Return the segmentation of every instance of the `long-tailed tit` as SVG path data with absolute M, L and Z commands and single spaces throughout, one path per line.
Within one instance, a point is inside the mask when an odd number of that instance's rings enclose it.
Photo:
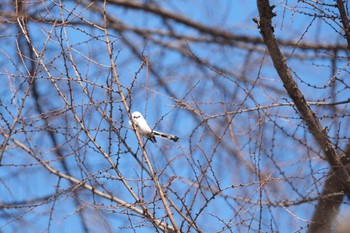
M 178 137 L 173 135 L 160 132 L 156 131 L 151 129 L 147 122 L 144 118 L 140 112 L 136 111 L 133 113 L 132 114 L 132 119 L 136 127 L 136 129 L 139 133 L 141 137 L 142 136 L 148 138 L 151 142 L 155 143 L 157 142 L 155 136 L 162 137 L 166 139 L 171 140 L 175 142 L 178 141 L 179 138 Z M 129 120 L 129 124 L 131 125 L 131 123 Z

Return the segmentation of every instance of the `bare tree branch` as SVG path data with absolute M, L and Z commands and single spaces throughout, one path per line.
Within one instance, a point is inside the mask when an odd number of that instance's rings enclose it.
M 292 76 L 290 70 L 286 64 L 286 62 L 281 53 L 277 42 L 274 37 L 272 24 L 271 20 L 274 16 L 274 14 L 268 0 L 257 0 L 260 17 L 260 27 L 262 35 L 276 70 L 280 77 L 288 94 L 295 104 L 300 114 L 308 126 L 311 133 L 315 138 L 325 154 L 329 162 L 334 170 L 341 169 L 341 178 L 345 184 L 350 185 L 350 178 L 334 148 L 326 133 L 315 114 L 311 109 L 297 85 Z M 350 186 L 348 188 L 350 191 Z
M 314 232 L 336 230 L 346 216 L 349 199 L 349 161 L 350 119 L 348 39 L 348 3 L 341 1 L 330 2 L 309 0 L 279 2 L 271 8 L 267 0 L 255 2 L 241 1 L 239 5 L 232 1 L 203 2 L 199 1 L 116 0 L 104 1 L 19 1 L 3 0 L 0 4 L 0 75 L 2 79 L 0 105 L 0 190 L 2 194 L 0 231 L 9 232 L 27 231 L 56 233 L 57 229 L 70 230 L 72 225 L 80 232 L 247 232 L 277 232 L 285 230 Z M 142 112 L 152 129 L 180 136 L 177 143 L 160 139 L 154 144 L 139 134 L 130 118 L 133 111 Z M 260 35 L 253 21 L 260 27 Z

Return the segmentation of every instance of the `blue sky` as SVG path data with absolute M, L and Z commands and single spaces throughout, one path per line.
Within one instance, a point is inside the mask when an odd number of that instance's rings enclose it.
M 181 41 L 165 36 L 154 37 L 160 42 L 168 43 L 168 48 L 130 32 L 125 32 L 121 35 L 111 29 L 109 33 L 114 47 L 114 56 L 120 81 L 132 111 L 140 111 L 157 130 L 167 131 L 180 137 L 178 144 L 159 139 L 157 145 L 147 142 L 146 149 L 163 186 L 170 185 L 169 195 L 180 206 L 192 206 L 192 217 L 199 213 L 198 224 L 206 232 L 228 231 L 223 223 L 227 223 L 234 231 L 255 232 L 260 228 L 264 231 L 305 232 L 316 202 L 285 207 L 281 206 L 269 207 L 266 202 L 296 201 L 317 195 L 328 170 L 328 165 L 319 155 L 320 150 L 295 110 L 289 106 L 240 112 L 223 117 L 224 113 L 290 101 L 263 46 L 240 42 L 222 46 L 214 43 L 191 41 Z M 148 176 L 121 144 L 118 136 L 110 131 L 110 123 L 103 118 L 97 109 L 112 117 L 114 123 L 131 148 L 141 159 L 141 152 L 114 84 L 110 100 L 106 86 L 111 85 L 110 63 L 103 31 L 73 23 L 62 27 L 42 24 L 34 21 L 29 23 L 29 30 L 37 50 L 43 53 L 44 61 L 58 86 L 73 104 L 77 114 L 96 142 L 111 157 L 136 193 L 151 203 L 156 192 L 151 181 L 140 181 Z M 26 224 L 34 232 L 84 232 L 77 210 L 77 200 L 92 231 L 133 232 L 123 208 L 82 188 L 74 195 L 70 183 L 51 174 L 22 150 L 10 143 L 3 160 L 4 167 L 0 172 L 0 188 L 3 203 L 19 202 L 52 195 L 60 189 L 56 200 L 36 206 L 25 202 L 20 209 L 3 209 L 0 228 L 3 232 L 16 232 Z M 101 154 L 87 136 L 59 96 L 47 73 L 39 66 L 37 83 L 44 111 L 48 113 L 49 125 L 55 132 L 60 147 L 55 148 L 35 107 L 33 96 L 28 97 L 21 115 L 21 122 L 16 125 L 18 132 L 12 137 L 34 150 L 41 158 L 60 171 L 65 171 L 56 154 L 60 149 L 71 176 L 80 179 L 129 203 L 135 202 Z M 252 18 L 258 15 L 255 1 L 222 1 L 214 5 L 212 1 L 167 1 L 158 3 L 168 11 L 180 13 L 196 22 L 238 35 L 261 37 Z M 276 8 L 275 29 L 277 38 L 285 40 L 329 44 L 345 44 L 345 40 L 330 26 L 335 27 L 329 19 L 314 20 L 304 13 L 313 9 L 294 1 L 279 1 Z M 324 51 L 317 51 L 324 56 L 316 56 L 315 52 L 284 47 L 284 53 L 293 55 L 287 61 L 307 101 L 333 101 L 330 97 L 330 86 L 322 87 L 329 82 L 331 75 L 331 55 Z M 10 27 L 5 32 L 0 52 L 2 66 L 0 75 L 7 83 L 0 87 L 2 119 L 13 122 L 22 100 L 23 93 L 28 87 L 26 70 L 16 55 L 16 31 Z M 121 23 L 143 29 L 167 31 L 162 19 L 143 12 L 114 7 L 107 9 Z M 348 112 L 345 105 L 337 106 L 337 112 L 346 114 L 338 121 L 334 120 L 332 108 L 312 107 L 322 119 L 321 123 L 329 127 L 333 142 L 344 146 L 348 137 Z M 215 72 L 213 67 L 197 63 L 175 50 L 183 45 L 204 61 L 227 71 L 225 75 Z M 204 40 L 210 38 L 189 27 L 169 21 L 175 32 Z M 101 15 L 77 6 L 75 12 L 91 22 L 102 23 Z M 337 102 L 348 98 L 347 80 L 334 86 Z M 336 67 L 340 81 L 347 76 L 347 60 L 339 58 Z M 55 5 L 47 17 L 59 19 L 69 14 Z M 161 202 L 148 206 L 154 209 L 156 217 L 161 218 L 164 213 Z M 137 52 L 148 58 L 149 63 L 142 66 L 142 60 L 127 46 L 128 41 Z M 138 217 L 128 215 L 135 226 L 146 224 Z M 153 227 L 136 228 L 136 232 L 155 232 Z M 197 193 L 196 182 L 204 178 L 203 188 Z M 185 109 L 175 105 L 179 99 L 190 107 Z M 213 191 L 219 188 L 223 191 L 212 200 Z M 348 212 L 347 199 L 341 213 Z M 64 2 L 65 8 L 70 9 L 75 5 Z M 249 170 L 258 170 L 261 178 Z M 247 51 L 247 45 L 253 50 L 251 56 Z M 79 21 L 72 14 L 68 19 Z M 39 4 L 33 11 L 44 8 Z M 92 98 L 87 98 L 84 87 Z M 175 219 L 180 221 L 181 217 L 176 214 Z M 47 34 L 52 37 L 47 43 Z M 59 114 L 50 111 L 59 109 Z M 261 201 L 262 206 L 253 203 Z M 6 129 L 7 123 L 0 124 Z M 161 86 L 159 79 L 166 84 Z M 183 198 L 181 203 L 177 195 Z

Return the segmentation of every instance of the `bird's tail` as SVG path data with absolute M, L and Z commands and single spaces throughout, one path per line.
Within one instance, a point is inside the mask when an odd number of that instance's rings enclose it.
M 162 137 L 166 139 L 171 140 L 175 142 L 179 141 L 177 140 L 180 138 L 174 135 L 164 133 L 156 131 L 153 131 L 154 135 L 160 137 Z

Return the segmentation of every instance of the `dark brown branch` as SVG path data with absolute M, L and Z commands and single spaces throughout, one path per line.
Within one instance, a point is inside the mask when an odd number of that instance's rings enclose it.
M 350 28 L 348 16 L 347 16 L 343 2 L 343 0 L 337 0 L 337 4 L 341 19 L 341 21 L 343 25 L 343 29 L 345 33 L 345 36 L 347 41 L 348 47 L 347 45 L 349 52 L 350 50 Z
M 122 7 L 127 8 L 148 12 L 156 15 L 160 17 L 165 19 L 169 19 L 192 28 L 204 34 L 211 36 L 217 40 L 224 44 L 228 43 L 237 42 L 241 42 L 255 44 L 263 44 L 264 42 L 261 38 L 252 36 L 239 35 L 231 33 L 231 32 L 219 29 L 220 28 L 210 27 L 205 25 L 187 18 L 180 14 L 171 12 L 164 9 L 160 8 L 153 4 L 146 4 L 139 2 L 135 1 L 121 0 L 108 0 L 107 3 L 115 4 Z M 302 42 L 298 43 L 297 41 L 289 40 L 279 40 L 279 45 L 293 48 L 297 46 L 300 50 L 318 50 L 322 49 L 327 50 L 346 50 L 346 46 L 337 44 L 331 45 L 332 44 Z M 123 28 L 123 30 L 128 30 L 132 29 L 137 31 L 137 33 L 144 32 L 142 33 L 149 31 L 146 29 L 140 29 L 132 28 L 128 26 L 130 28 Z M 120 23 L 119 27 L 123 27 Z
M 211 37 L 212 38 L 190 37 L 186 37 L 186 35 L 180 35 L 173 32 L 166 31 L 162 31 L 158 29 L 137 28 L 120 22 L 116 23 L 112 20 L 108 26 L 120 31 L 131 31 L 144 37 L 152 35 L 158 35 L 165 36 L 192 41 L 205 42 L 209 43 L 215 41 L 216 43 L 227 44 L 231 44 L 237 42 L 242 42 L 246 44 L 260 45 L 264 43 L 262 39 L 254 36 L 240 35 L 234 34 L 231 32 L 207 26 L 189 19 L 179 14 L 170 12 L 152 5 L 132 1 L 118 0 L 110 0 L 107 2 L 126 8 L 148 12 L 163 18 L 170 19 L 178 23 L 185 25 Z M 293 48 L 297 46 L 299 50 L 317 50 L 340 51 L 348 50 L 347 46 L 343 44 L 331 44 L 320 42 L 321 43 L 300 42 L 289 40 L 279 39 L 278 42 L 281 46 Z M 30 20 L 48 24 L 56 23 L 61 26 L 67 23 L 58 19 L 54 20 L 50 19 L 44 19 L 36 13 L 25 17 Z M 84 18 L 76 14 L 76 18 L 81 20 L 70 20 L 68 24 L 89 26 L 101 28 L 102 26 L 97 23 L 93 23 L 86 21 L 84 23 Z M 0 11 L 0 15 L 4 16 L 5 19 L 0 19 L 0 22 L 7 21 L 16 20 L 17 14 L 13 12 Z M 98 5 L 85 3 L 86 2 L 77 1 L 77 3 L 82 4 L 86 7 L 94 10 L 101 9 Z
M 331 226 L 332 221 L 337 214 L 340 206 L 345 195 L 340 195 L 336 196 L 332 196 L 326 199 L 320 199 L 314 211 L 310 226 L 307 233 L 318 233 L 318 232 L 322 233 L 331 232 Z M 342 186 L 338 179 L 337 174 L 335 174 L 331 170 L 324 186 L 321 196 L 339 192 L 343 190 Z
M 280 79 L 281 79 L 288 94 L 295 104 L 301 116 L 308 126 L 310 132 L 315 138 L 325 153 L 330 164 L 335 169 L 343 167 L 335 150 L 326 133 L 315 114 L 307 103 L 297 84 L 293 78 L 284 58 L 279 48 L 279 46 L 274 36 L 271 20 L 274 14 L 268 0 L 257 0 L 258 4 L 259 14 L 261 19 L 260 24 L 261 34 L 267 47 L 275 68 L 279 75 Z M 344 172 L 344 178 L 349 177 L 343 168 Z
M 331 224 L 338 211 L 344 197 L 344 195 L 340 195 L 336 196 L 331 196 L 326 199 L 320 199 L 318 203 L 314 212 L 308 232 L 311 233 L 319 233 L 317 232 L 325 233 L 331 231 Z M 332 193 L 338 193 L 344 190 L 341 182 L 339 178 L 339 171 L 336 172 L 330 171 L 328 177 L 326 181 L 321 195 L 328 195 Z M 350 142 L 346 148 L 343 156 L 341 159 L 342 162 L 347 168 L 350 163 Z M 349 193 L 344 193 L 348 196 L 349 196 Z
M 330 172 L 337 172 L 331 177 L 335 177 L 328 180 L 324 189 L 324 194 L 334 190 L 338 191 L 343 190 L 350 190 L 349 179 L 349 175 L 340 159 L 329 138 L 326 132 L 322 127 L 318 119 L 307 103 L 297 84 L 293 78 L 284 58 L 280 50 L 276 38 L 275 40 L 274 31 L 272 25 L 272 19 L 275 15 L 273 12 L 268 0 L 257 0 L 257 4 L 260 17 L 260 24 L 261 34 L 267 47 L 275 68 L 279 75 L 280 79 L 281 79 L 288 94 L 293 101 L 300 115 L 307 125 L 310 132 L 316 140 L 324 153 L 333 170 Z M 334 201 L 321 206 L 334 206 Z

